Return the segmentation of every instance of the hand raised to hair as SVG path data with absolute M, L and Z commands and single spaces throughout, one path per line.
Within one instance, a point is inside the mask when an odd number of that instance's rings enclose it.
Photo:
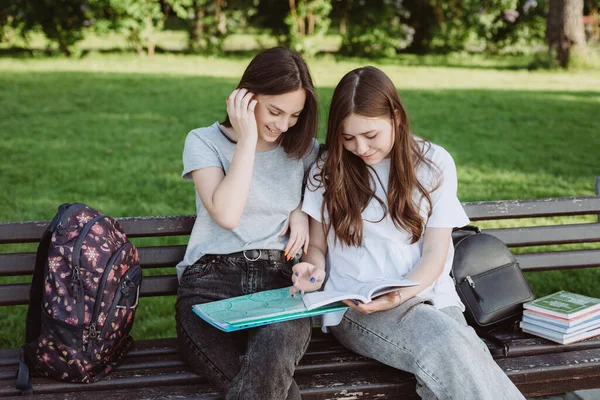
M 257 99 L 253 99 L 254 94 L 243 88 L 234 90 L 228 98 L 227 101 L 227 112 L 232 126 L 237 135 L 238 143 L 243 143 L 249 141 L 256 143 L 258 136 L 257 124 L 254 112 L 257 103 Z

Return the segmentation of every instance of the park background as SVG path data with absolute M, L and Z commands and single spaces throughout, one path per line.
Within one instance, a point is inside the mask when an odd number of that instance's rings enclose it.
M 83 202 L 113 217 L 194 214 L 194 185 L 181 179 L 183 144 L 188 131 L 225 118 L 225 99 L 235 87 L 250 58 L 261 49 L 275 45 L 289 46 L 305 55 L 318 89 L 320 108 L 319 141 L 324 139 L 329 101 L 339 79 L 349 70 L 369 64 L 377 66 L 391 76 L 409 113 L 413 132 L 445 147 L 455 158 L 459 179 L 459 199 L 466 201 L 594 195 L 594 178 L 600 175 L 600 61 L 598 13 L 600 0 L 426 0 L 420 1 L 360 0 L 138 0 L 8 0 L 0 5 L 0 221 L 49 220 L 62 202 Z M 174 337 L 174 297 L 142 298 L 132 335 L 137 338 Z M 600 297 L 598 270 L 582 270 L 527 273 L 538 297 L 562 289 Z M 0 308 L 0 348 L 17 347 L 23 342 L 26 305 Z M 131 240 L 138 246 L 187 243 L 187 237 Z M 481 227 L 527 226 L 531 219 L 488 222 Z M 2 245 L 0 252 L 35 251 L 33 245 Z M 593 222 L 594 216 L 561 218 L 570 223 Z M 31 277 L 1 278 L 4 283 L 28 282 Z M 552 224 L 553 218 L 538 219 L 535 224 Z M 563 245 L 568 248 L 591 248 L 595 245 Z M 532 248 L 513 249 L 524 253 Z M 166 273 L 154 270 L 144 274 Z

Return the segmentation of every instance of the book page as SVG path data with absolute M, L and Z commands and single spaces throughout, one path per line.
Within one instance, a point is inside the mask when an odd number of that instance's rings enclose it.
M 329 291 L 329 290 L 305 294 L 302 298 L 307 309 L 311 310 L 334 302 L 338 302 L 344 300 L 358 300 L 366 304 L 376 297 L 391 292 L 400 288 L 419 285 L 419 283 L 407 280 L 389 280 L 387 281 L 379 281 L 359 284 L 352 288 L 352 292 Z

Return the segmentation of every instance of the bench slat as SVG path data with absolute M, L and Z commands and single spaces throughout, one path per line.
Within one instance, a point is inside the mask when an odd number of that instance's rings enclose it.
M 511 247 L 579 243 L 600 242 L 600 223 L 564 225 L 515 228 L 489 229 L 483 231 L 497 237 Z M 151 246 L 138 248 L 141 263 L 143 268 L 154 268 L 173 267 L 184 257 L 186 245 L 171 245 L 169 246 Z M 0 254 L 0 276 L 15 276 L 32 274 L 35 260 L 35 252 L 27 253 L 12 253 Z
M 596 196 L 578 197 L 522 200 L 486 201 L 462 203 L 468 215 L 472 221 L 515 218 L 568 215 L 600 214 L 600 197 Z M 189 235 L 195 221 L 195 215 L 182 215 L 184 216 L 144 217 L 138 217 L 116 218 L 130 237 L 149 237 Z M 10 222 L 0 223 L 0 244 L 7 243 L 25 243 L 38 241 L 49 221 L 31 221 L 27 222 Z
M 481 230 L 498 238 L 510 247 L 517 247 L 579 243 L 600 242 L 600 223 L 587 223 L 583 224 L 560 225 L 550 226 L 540 226 L 513 228 L 493 229 Z
M 516 257 L 521 267 L 525 271 L 540 271 L 558 269 L 586 268 L 600 266 L 600 249 L 596 250 L 575 250 L 569 251 L 517 254 Z M 164 275 L 162 276 L 156 276 L 144 277 L 141 290 L 141 295 L 145 297 L 151 296 L 176 295 L 177 291 L 178 283 L 176 275 Z M 10 305 L 27 304 L 29 295 L 29 284 L 9 284 L 5 285 L 0 285 L 0 306 L 5 305 Z
M 146 369 L 131 371 L 114 371 L 101 380 L 94 383 L 93 390 L 106 390 L 125 389 L 135 387 L 148 387 L 162 385 L 170 385 L 203 384 L 208 387 L 204 378 L 195 374 L 187 369 L 177 368 L 163 369 L 165 370 Z M 61 382 L 41 377 L 36 377 L 32 379 L 34 393 L 54 393 L 71 392 L 76 391 L 80 393 L 90 391 L 92 387 L 88 384 L 77 384 Z M 14 381 L 0 381 L 0 396 L 14 396 L 19 394 L 14 385 Z
M 592 349 L 550 354 L 541 356 L 528 356 L 496 360 L 500 366 L 526 396 L 541 396 L 596 386 L 600 375 L 600 349 Z M 325 395 L 330 399 L 357 398 L 373 398 L 377 395 L 387 395 L 389 399 L 407 395 L 414 395 L 415 380 L 412 376 L 374 362 L 369 366 L 356 365 L 351 369 L 340 368 L 335 372 L 313 368 L 302 368 L 303 361 L 297 370 L 296 378 L 304 399 L 322 399 Z M 186 368 L 167 368 L 162 369 L 148 368 L 133 370 L 119 370 L 112 373 L 106 378 L 93 385 L 77 385 L 62 383 L 39 377 L 34 377 L 34 390 L 38 393 L 58 393 L 78 391 L 105 391 L 107 396 L 115 390 L 140 387 L 156 387 L 164 396 L 167 384 L 180 386 L 194 384 L 205 389 L 198 390 L 199 394 L 211 392 L 203 378 L 195 375 Z M 0 384 L 0 396 L 16 395 L 12 380 L 2 380 Z M 343 365 L 346 360 L 334 358 L 330 362 Z
M 165 275 L 163 276 L 151 276 L 143 278 L 140 294 L 143 297 L 170 295 L 176 295 L 178 283 L 176 275 Z M 28 304 L 30 283 L 24 284 L 12 284 L 0 285 L 0 306 L 13 305 Z
M 103 388 L 103 390 L 87 390 L 84 397 L 81 392 L 45 394 L 35 394 L 34 399 L 47 400 L 110 400 L 114 399 L 141 400 L 186 399 L 217 400 L 222 400 L 222 396 L 218 395 L 214 389 L 204 384 L 189 384 L 185 385 L 180 384 L 176 385 L 167 385 L 144 387 L 138 385 L 134 385 L 129 388 L 114 390 L 107 388 Z M 23 400 L 23 396 L 15 397 L 2 397 L 7 400 Z
M 600 349 L 585 350 L 551 354 L 502 359 L 497 361 L 499 365 L 522 392 L 527 396 L 542 396 L 600 387 Z
M 169 246 L 157 246 L 139 247 L 138 250 L 142 268 L 154 268 L 173 267 L 183 259 L 185 254 L 186 245 L 173 245 Z M 32 252 L 26 253 L 12 253 L 0 254 L 0 276 L 10 276 L 31 275 L 34 268 L 36 253 Z
M 590 214 L 600 214 L 600 197 L 596 196 L 590 196 L 586 197 L 576 197 L 518 200 L 486 201 L 463 203 L 466 213 L 472 221 L 533 217 L 556 216 L 581 215 Z
M 153 237 L 168 236 L 189 235 L 192 229 L 195 219 L 195 215 L 182 215 L 184 216 L 142 217 L 138 217 L 116 218 L 128 236 L 129 237 Z M 50 221 L 28 221 L 26 222 L 14 222 L 0 223 L 0 244 L 11 243 L 26 243 L 39 241 L 43 233 Z
M 521 269 L 525 271 L 539 271 L 559 269 L 587 268 L 600 266 L 600 250 L 572 250 L 570 251 L 562 251 L 537 253 L 519 254 L 515 256 L 519 262 Z

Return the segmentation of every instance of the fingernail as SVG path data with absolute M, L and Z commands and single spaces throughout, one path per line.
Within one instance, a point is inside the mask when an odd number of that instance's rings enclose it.
M 295 295 L 293 294 L 291 294 L 291 297 L 295 297 Z
M 299 272 L 295 272 L 295 275 L 298 276 L 299 276 Z
M 307 250 L 305 248 L 304 253 L 307 254 Z
M 353 299 L 353 304 L 354 302 L 355 306 L 358 306 L 359 305 L 358 301 L 354 300 Z
M 287 256 L 289 250 L 285 250 L 284 255 L 285 256 Z
M 311 283 L 313 283 L 317 280 L 313 277 L 311 277 L 310 280 Z
M 298 293 L 303 294 L 303 291 L 301 290 L 298 291 L 300 292 Z
M 293 285 L 297 284 L 296 283 L 296 281 L 293 281 Z
M 226 104 L 228 104 L 228 98 L 226 98 Z

